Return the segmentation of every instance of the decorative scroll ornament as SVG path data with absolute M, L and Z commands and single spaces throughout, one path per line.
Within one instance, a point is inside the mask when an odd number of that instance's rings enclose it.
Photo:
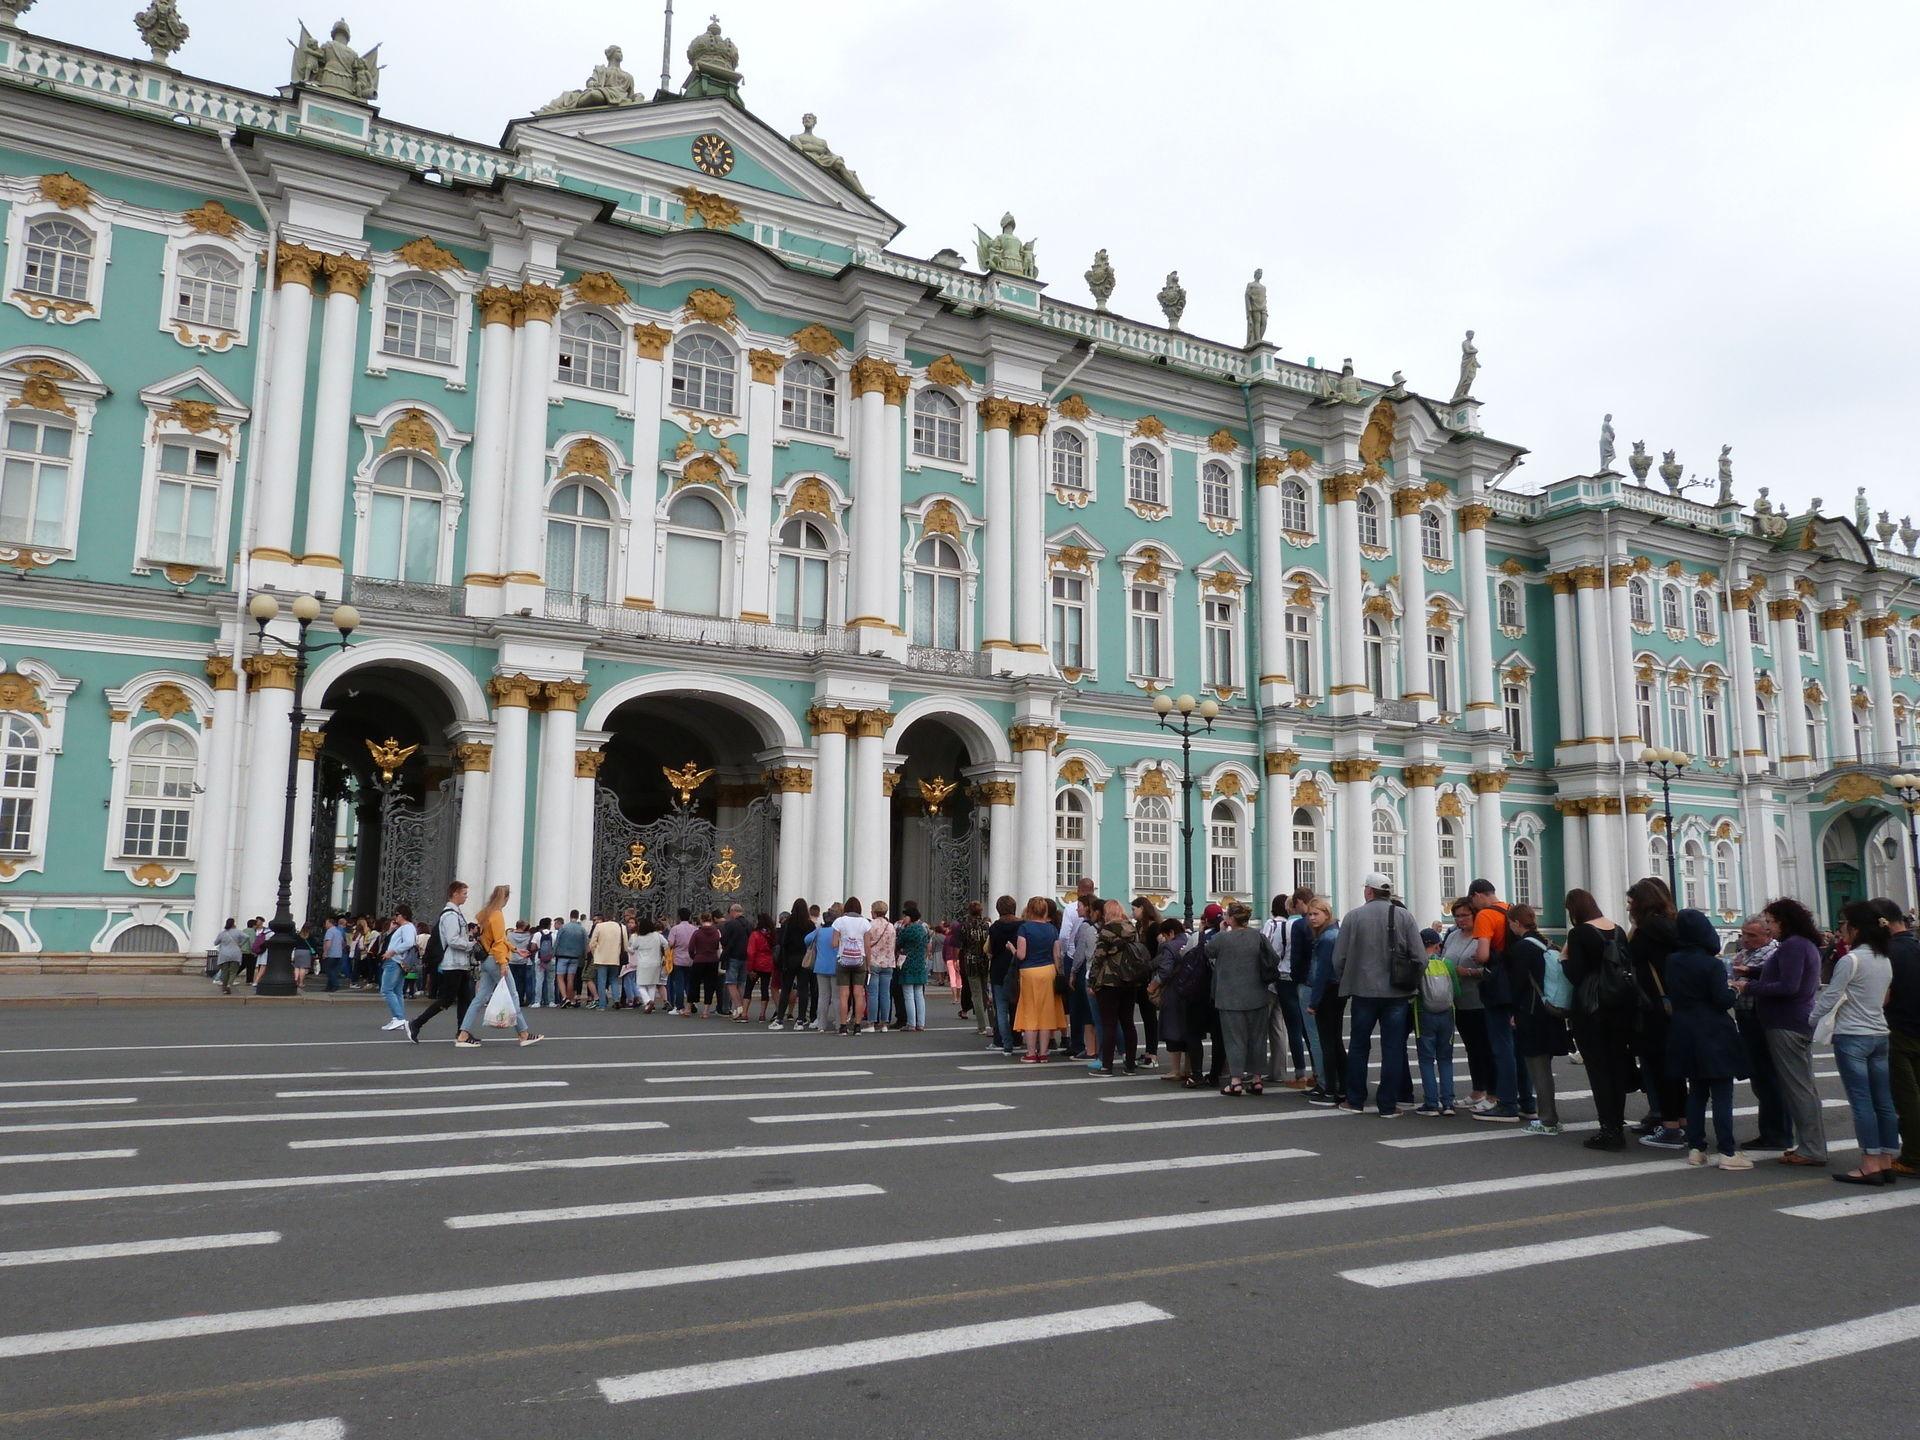
M 8 408 L 26 408 L 65 415 L 75 419 L 76 412 L 66 399 L 56 379 L 56 362 L 30 361 L 13 368 L 25 372 L 20 395 L 9 402 Z M 58 378 L 72 378 L 71 373 L 63 366 L 57 366 Z
M 619 873 L 619 883 L 623 888 L 631 890 L 645 890 L 652 887 L 654 880 L 654 872 L 647 858 L 647 845 L 636 841 L 629 846 L 628 856 Z
M 604 271 L 583 272 L 573 283 L 572 288 L 576 300 L 587 304 L 611 306 L 629 303 L 630 299 L 628 291 L 611 273 Z
M 572 443 L 565 452 L 560 465 L 560 475 L 583 474 L 596 477 L 608 483 L 612 482 L 612 467 L 607 453 L 603 447 L 591 440 L 581 439 Z
M 791 490 L 785 513 L 789 517 L 799 513 L 814 513 L 830 519 L 835 512 L 831 492 L 823 480 L 809 476 L 795 484 Z
M 736 893 L 743 887 L 743 875 L 734 858 L 736 849 L 730 845 L 722 845 L 719 850 L 719 858 L 709 877 L 710 889 L 722 893 Z
M 0 711 L 7 711 L 47 716 L 47 707 L 40 695 L 37 682 L 30 677 L 15 671 L 0 671 Z
M 85 209 L 91 204 L 93 193 L 89 185 L 68 173 L 61 172 L 41 175 L 38 180 L 38 188 L 43 199 L 58 205 L 62 210 Z
M 181 398 L 176 398 L 154 418 L 161 423 L 171 423 L 198 435 L 213 429 L 231 440 L 235 426 L 220 419 L 217 406 L 211 402 Z
M 427 237 L 421 236 L 399 247 L 394 253 L 396 258 L 412 268 L 432 272 L 459 270 L 464 268 L 454 254 Z
M 1164 768 L 1157 766 L 1144 771 L 1136 787 L 1136 797 L 1147 797 L 1172 798 L 1172 789 Z
M 1214 432 L 1208 437 L 1207 444 L 1210 451 L 1223 454 L 1232 452 L 1238 448 L 1238 442 L 1229 430 L 1223 428 Z
M 635 323 L 632 331 L 638 354 L 643 358 L 657 361 L 663 358 L 666 349 L 672 338 L 671 331 L 653 322 Z
M 147 888 L 155 888 L 169 884 L 175 877 L 175 871 L 155 861 L 146 861 L 129 872 L 129 878 L 137 885 Z
M 408 408 L 396 419 L 389 431 L 384 444 L 382 454 L 397 450 L 422 452 L 438 458 L 440 453 L 437 435 L 424 413 L 416 408 Z
M 1091 571 L 1092 559 L 1090 552 L 1084 547 L 1076 545 L 1065 545 L 1060 548 L 1056 556 L 1056 563 L 1059 568 L 1084 572 Z
M 1067 396 L 1058 402 L 1056 409 L 1063 418 L 1078 422 L 1085 422 L 1092 414 L 1091 407 L 1082 395 L 1076 393 Z
M 796 349 L 805 353 L 831 358 L 841 352 L 842 346 L 831 331 L 819 324 L 811 324 L 794 333 L 792 340 Z
M 1059 778 L 1062 783 L 1079 785 L 1088 783 L 1089 772 L 1084 760 L 1074 757 L 1063 762 L 1059 769 Z
M 728 330 L 734 329 L 737 324 L 735 303 L 730 297 L 710 288 L 697 288 L 688 294 L 682 311 L 688 320 L 706 323 Z
M 1157 583 L 1164 578 L 1162 552 L 1155 548 L 1149 547 L 1141 553 L 1140 562 L 1135 572 L 1135 578 L 1138 582 L 1149 584 Z
M 950 353 L 943 355 L 929 364 L 926 371 L 927 378 L 937 384 L 948 387 L 965 388 L 971 385 L 971 377 Z
M 691 484 L 703 484 L 722 487 L 727 479 L 718 461 L 709 455 L 700 454 L 687 461 L 675 488 Z
M 202 206 L 183 212 L 181 219 L 194 231 L 203 234 L 215 234 L 225 237 L 230 237 L 242 228 L 242 222 L 217 199 L 209 199 Z
M 923 535 L 943 535 L 959 539 L 962 529 L 958 511 L 949 501 L 938 500 L 927 510 L 922 523 Z
M 1395 417 L 1393 403 L 1383 399 L 1373 409 L 1360 439 L 1358 449 L 1361 460 L 1377 474 L 1390 457 L 1394 433 Z
M 369 739 L 364 743 L 380 775 L 382 784 L 391 784 L 395 773 L 419 748 L 418 744 L 401 746 L 395 737 L 390 737 L 382 743 Z
M 714 773 L 714 768 L 699 770 L 694 762 L 689 762 L 677 769 L 662 766 L 662 774 L 677 793 L 679 802 L 682 806 L 689 804 L 693 795 Z
M 143 708 L 168 721 L 193 709 L 191 698 L 178 686 L 170 682 L 164 682 L 153 687 L 144 698 Z
M 678 191 L 678 197 L 688 215 L 698 217 L 706 229 L 725 230 L 742 223 L 743 215 L 739 208 L 720 195 L 687 185 Z
M 929 816 L 941 815 L 942 807 L 958 788 L 957 782 L 948 781 L 938 775 L 929 779 L 923 779 L 918 782 L 919 794 Z
M 1229 771 L 1220 777 L 1214 788 L 1214 793 L 1218 796 L 1237 796 L 1241 794 L 1242 788 L 1241 778 L 1237 772 Z
M 1131 432 L 1132 436 L 1154 439 L 1163 439 L 1167 432 L 1167 426 L 1156 416 L 1150 414 L 1141 417 L 1137 420 Z
M 1207 581 L 1207 588 L 1217 594 L 1224 595 L 1238 594 L 1243 583 L 1238 576 L 1228 571 L 1220 571 Z
M 1316 780 L 1310 779 L 1298 783 L 1294 790 L 1293 801 L 1296 806 L 1315 809 L 1324 808 L 1326 799 Z

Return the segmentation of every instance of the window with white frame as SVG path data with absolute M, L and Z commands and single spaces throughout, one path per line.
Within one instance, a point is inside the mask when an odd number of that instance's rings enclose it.
M 558 487 L 547 508 L 547 547 L 545 587 L 552 591 L 582 594 L 601 600 L 607 596 L 613 549 L 613 515 L 607 500 L 594 486 L 577 481 Z
M 1219 897 L 1240 893 L 1240 828 L 1237 814 L 1231 802 L 1217 801 L 1211 809 L 1208 828 L 1209 894 Z
M 1704 590 L 1695 590 L 1692 601 L 1694 629 L 1699 636 L 1710 638 L 1716 634 L 1714 605 L 1711 594 Z
M 1805 707 L 1805 722 L 1808 729 L 1809 749 L 1816 764 L 1824 765 L 1828 759 L 1826 730 L 1821 706 L 1808 701 Z
M 1422 560 L 1440 562 L 1446 560 L 1446 529 L 1440 512 L 1432 508 L 1422 508 L 1419 519 Z
M 1387 687 L 1386 639 L 1383 625 L 1377 618 L 1369 617 L 1363 621 L 1363 654 L 1366 682 L 1371 692 L 1377 697 L 1384 697 L 1388 694 Z
M 1906 643 L 1907 661 L 1907 668 L 1909 673 L 1920 674 L 1920 630 L 1915 630 L 1908 635 Z
M 1084 576 L 1070 571 L 1056 570 L 1051 577 L 1050 640 L 1052 657 L 1056 666 L 1063 669 L 1082 670 L 1089 668 L 1086 647 L 1087 619 L 1087 583 Z
M 1815 652 L 1812 637 L 1813 629 L 1809 610 L 1804 605 L 1797 608 L 1795 615 L 1796 645 L 1802 655 L 1811 655 Z
M 219 250 L 200 248 L 187 251 L 178 261 L 173 312 L 174 319 L 188 323 L 230 329 L 237 326 L 241 294 L 242 268 L 238 260 Z
M 1063 892 L 1073 890 L 1081 876 L 1089 873 L 1088 856 L 1088 800 L 1084 793 L 1074 787 L 1065 787 L 1056 793 L 1054 812 L 1055 844 L 1055 890 Z
M 623 348 L 619 329 L 605 316 L 593 311 L 577 311 L 562 317 L 556 330 L 556 377 L 559 382 L 604 392 L 619 392 L 623 387 Z
M 1233 484 L 1230 468 L 1223 461 L 1209 461 L 1202 468 L 1200 479 L 1201 512 L 1204 520 L 1231 520 L 1233 512 Z
M 1372 491 L 1362 489 L 1357 496 L 1357 515 L 1359 542 L 1362 546 L 1380 548 L 1382 544 L 1381 508 L 1378 498 Z
M 1132 820 L 1132 888 L 1135 893 L 1166 894 L 1172 890 L 1172 809 L 1169 801 L 1162 796 L 1150 795 L 1136 799 Z
M 1756 696 L 1757 745 L 1762 755 L 1771 758 L 1775 755 L 1774 720 L 1773 702 L 1769 696 Z
M 1054 488 L 1083 494 L 1088 488 L 1086 442 L 1080 434 L 1072 430 L 1060 429 L 1053 434 L 1051 448 L 1051 462 L 1052 484 Z
M 1314 693 L 1314 612 L 1303 608 L 1295 607 L 1287 609 L 1284 623 L 1287 672 L 1297 695 L 1309 695 Z
M 1238 604 L 1233 596 L 1208 595 L 1203 602 L 1203 684 L 1212 689 L 1232 689 L 1238 686 L 1236 659 L 1237 644 Z
M 1522 610 L 1520 589 L 1516 581 L 1506 580 L 1500 583 L 1496 590 L 1497 602 L 1497 623 L 1503 630 L 1516 631 L 1522 627 Z
M 1872 752 L 1870 729 L 1871 711 L 1868 705 L 1855 703 L 1851 707 L 1851 727 L 1854 755 L 1854 759 L 1863 760 Z
M 1158 506 L 1165 505 L 1163 466 L 1159 452 L 1149 445 L 1140 444 L 1130 448 L 1128 456 L 1128 499 L 1137 503 Z
M 1699 840 L 1691 837 L 1682 842 L 1680 854 L 1680 877 L 1683 897 L 1681 903 L 1684 908 L 1706 909 L 1711 907 L 1711 900 L 1705 890 L 1705 859 L 1704 850 Z
M 209 566 L 215 563 L 221 546 L 217 533 L 225 456 L 218 447 L 181 440 L 169 440 L 160 445 L 152 499 L 152 511 L 146 558 L 155 562 Z
M 66 542 L 74 431 L 69 423 L 21 407 L 4 412 L 4 448 L 0 448 L 0 542 L 44 548 L 64 546 Z
M 0 854 L 24 854 L 32 852 L 36 805 L 39 799 L 43 749 L 40 731 L 31 720 L 16 713 L 0 714 Z
M 438 283 L 419 276 L 407 276 L 386 286 L 383 308 L 381 350 L 387 354 L 439 364 L 451 364 L 454 358 L 457 303 L 452 293 Z
M 439 582 L 443 521 L 443 488 L 440 474 L 424 456 L 403 453 L 386 456 L 374 470 L 370 492 L 364 571 L 369 577 L 430 584 Z
M 1857 662 L 1859 657 L 1855 627 L 1850 620 L 1840 626 L 1843 639 L 1843 653 L 1848 662 Z
M 1651 626 L 1652 620 L 1648 585 L 1642 578 L 1636 577 L 1630 580 L 1628 588 L 1630 623 L 1641 626 Z
M 1691 688 L 1685 681 L 1670 683 L 1667 690 L 1668 706 L 1668 747 L 1688 754 L 1693 753 Z
M 961 558 L 954 546 L 942 537 L 934 536 L 922 540 L 915 552 L 913 584 L 913 613 L 911 643 L 921 647 L 954 650 L 961 649 L 961 600 L 963 589 L 963 568 Z
M 1522 752 L 1531 751 L 1528 719 L 1527 688 L 1524 681 L 1505 679 L 1501 687 L 1501 701 L 1504 727 L 1515 749 Z
M 1759 603 L 1749 603 L 1746 610 L 1748 640 L 1751 645 L 1765 646 L 1765 629 Z
M 164 725 L 142 729 L 128 750 L 126 792 L 119 854 L 124 858 L 183 860 L 189 856 L 197 750 L 193 737 L 176 726 Z
M 1401 861 L 1401 831 L 1396 818 L 1392 811 L 1384 807 L 1375 807 L 1371 819 L 1371 848 L 1372 868 L 1385 876 L 1394 894 L 1399 895 L 1401 891 L 1399 880 Z
M 1897 674 L 1902 671 L 1902 657 L 1897 638 L 1892 629 L 1888 628 L 1883 634 L 1888 667 L 1890 672 Z
M 680 337 L 674 345 L 670 384 L 670 400 L 674 407 L 712 414 L 731 415 L 735 413 L 736 359 L 729 345 L 714 336 L 701 331 Z
M 1510 858 L 1511 868 L 1511 896 L 1515 904 L 1538 905 L 1537 855 L 1534 843 L 1530 838 L 1519 836 L 1513 841 Z
M 782 373 L 781 420 L 785 426 L 814 433 L 831 435 L 837 432 L 837 384 L 835 373 L 826 365 L 816 360 L 800 357 L 787 362 Z
M 1716 841 L 1713 852 L 1713 884 L 1720 908 L 1724 911 L 1738 910 L 1733 846 L 1729 840 Z
M 830 577 L 830 546 L 822 529 L 810 520 L 796 516 L 782 527 L 776 552 L 776 590 L 773 620 L 780 625 L 809 630 L 824 629 L 827 621 Z
M 912 429 L 912 446 L 914 454 L 941 461 L 959 463 L 963 457 L 962 405 L 944 390 L 925 388 L 915 396 Z
M 95 245 L 93 233 L 77 223 L 56 216 L 30 221 L 25 229 L 20 289 L 30 294 L 72 301 L 85 301 L 89 294 Z
M 1668 841 L 1665 835 L 1653 835 L 1649 843 L 1651 867 L 1653 873 L 1658 876 L 1664 876 L 1667 872 Z
M 1303 887 L 1317 891 L 1319 876 L 1319 828 L 1312 810 L 1307 807 L 1296 807 L 1291 818 L 1294 857 L 1293 862 L 1293 881 L 1295 888 Z
M 1296 479 L 1289 479 L 1282 482 L 1280 489 L 1281 515 L 1281 529 L 1298 534 L 1311 534 L 1311 509 L 1308 489 L 1305 483 Z
M 1438 852 L 1440 887 L 1443 903 L 1448 903 L 1463 894 L 1460 884 L 1461 871 L 1460 866 L 1462 849 L 1460 820 L 1452 817 L 1443 817 L 1438 822 L 1436 835 Z
M 1650 747 L 1658 744 L 1654 686 L 1650 681 L 1638 681 L 1634 687 L 1637 729 L 1644 745 Z
M 670 507 L 665 521 L 665 594 L 667 608 L 686 613 L 715 616 L 725 613 L 728 573 L 729 525 L 716 502 L 703 494 L 687 493 L 677 498 Z
M 1662 624 L 1668 631 L 1676 631 L 1684 629 L 1685 624 L 1679 587 L 1669 583 L 1661 588 Z
M 1719 759 L 1725 756 L 1721 692 L 1717 685 L 1704 690 L 1701 699 L 1701 727 L 1703 751 L 1708 759 Z
M 1135 582 L 1129 588 L 1129 665 L 1131 675 L 1143 678 L 1159 679 L 1167 677 L 1166 652 L 1166 592 L 1159 585 Z
M 1452 637 L 1449 631 L 1429 629 L 1427 633 L 1427 654 L 1429 690 L 1442 711 L 1452 711 Z

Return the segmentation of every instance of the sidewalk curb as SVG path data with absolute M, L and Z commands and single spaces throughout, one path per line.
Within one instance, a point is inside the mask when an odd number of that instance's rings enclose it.
M 352 1003 L 381 1004 L 380 996 L 355 995 L 338 999 L 302 996 L 291 997 L 233 996 L 187 996 L 83 995 L 0 997 L 0 1008 L 38 1008 L 137 1005 L 179 1006 L 184 1005 L 272 1005 L 320 1003 Z

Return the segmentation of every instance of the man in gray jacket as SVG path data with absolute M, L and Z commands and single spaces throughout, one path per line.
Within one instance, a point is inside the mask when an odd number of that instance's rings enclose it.
M 1358 1112 L 1365 1110 L 1372 1034 L 1377 1025 L 1381 1033 L 1383 1060 L 1377 1099 L 1381 1118 L 1397 1118 L 1399 1097 L 1409 1089 L 1407 1043 L 1412 1021 L 1411 1001 L 1418 984 L 1418 966 L 1424 954 L 1418 926 L 1410 911 L 1391 895 L 1391 884 L 1385 875 L 1375 871 L 1363 878 L 1364 903 L 1343 917 L 1331 964 L 1342 997 L 1350 999 L 1351 1035 L 1343 1110 Z M 1395 956 L 1413 961 L 1413 979 L 1405 987 L 1395 985 L 1392 972 Z

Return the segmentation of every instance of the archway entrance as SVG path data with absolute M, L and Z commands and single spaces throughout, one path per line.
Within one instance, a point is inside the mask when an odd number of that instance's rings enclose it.
M 895 742 L 902 759 L 891 797 L 892 894 L 902 902 L 913 899 L 931 925 L 960 917 L 971 900 L 985 897 L 989 838 L 985 805 L 979 804 L 964 774 L 976 763 L 966 738 L 951 724 L 935 715 L 914 720 Z
M 683 909 L 697 913 L 739 903 L 751 914 L 776 908 L 774 868 L 778 851 L 778 809 L 767 793 L 762 764 L 754 758 L 764 745 L 754 725 L 721 702 L 693 695 L 649 695 L 624 702 L 604 723 L 610 733 L 595 791 L 592 904 L 608 914 L 630 909 L 669 922 Z

